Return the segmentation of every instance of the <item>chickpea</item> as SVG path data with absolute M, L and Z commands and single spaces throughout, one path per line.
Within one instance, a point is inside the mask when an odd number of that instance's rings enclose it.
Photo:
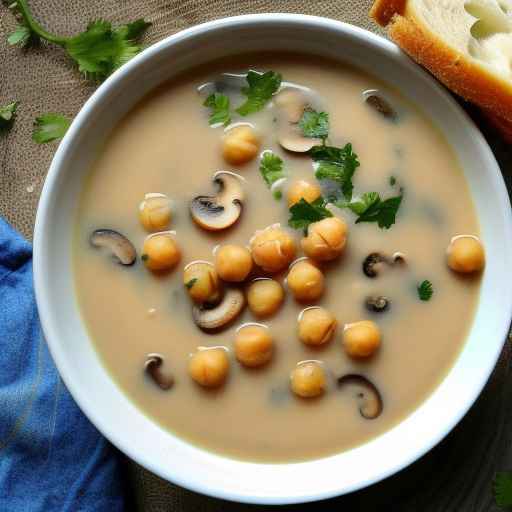
M 240 282 L 244 281 L 252 270 L 253 262 L 250 251 L 244 247 L 235 245 L 225 245 L 218 249 L 215 256 L 215 267 L 221 279 L 230 282 Z
M 254 324 L 241 327 L 236 336 L 235 343 L 235 352 L 237 360 L 244 365 L 248 367 L 257 367 L 265 364 L 271 359 L 273 352 L 273 339 L 266 327 Z
M 326 374 L 324 368 L 317 362 L 313 361 L 309 361 L 298 364 L 291 374 L 291 390 L 297 395 L 304 398 L 311 398 L 319 396 L 324 393 L 327 383 Z
M 153 271 L 169 270 L 176 266 L 181 257 L 181 252 L 175 240 L 168 233 L 162 233 L 148 236 L 143 244 L 142 255 L 142 259 L 146 267 Z
M 189 373 L 193 380 L 202 386 L 211 388 L 220 386 L 227 378 L 229 371 L 229 361 L 226 350 L 222 348 L 199 349 L 191 358 L 189 364 Z
M 308 235 L 302 239 L 301 244 L 305 254 L 312 259 L 319 261 L 329 261 L 334 259 L 342 253 L 346 244 L 348 227 L 344 220 L 336 217 L 329 217 L 310 225 L 308 229 Z
M 255 263 L 266 271 L 271 273 L 280 271 L 287 267 L 295 257 L 296 249 L 296 245 L 294 239 L 285 231 L 279 227 L 272 226 L 261 231 L 256 232 L 250 243 L 252 255 Z
M 481 243 L 476 237 L 470 236 L 459 236 L 453 238 L 447 250 L 447 256 L 448 266 L 453 270 L 460 273 L 471 273 L 481 271 L 485 264 L 485 256 L 483 247 Z
M 321 197 L 321 191 L 320 187 L 316 184 L 311 183 L 305 180 L 298 180 L 292 184 L 287 193 L 288 203 L 289 207 L 296 203 L 300 201 L 301 197 L 310 203 Z
M 139 218 L 144 228 L 149 232 L 162 231 L 168 228 L 171 218 L 171 207 L 169 199 L 164 194 L 147 194 L 145 200 L 140 204 L 139 211 Z
M 305 344 L 315 346 L 322 345 L 330 341 L 337 327 L 337 322 L 335 318 L 330 312 L 323 308 L 319 307 L 315 307 L 304 310 L 299 319 L 299 339 Z
M 294 264 L 289 271 L 287 278 L 287 283 L 289 288 L 296 300 L 306 302 L 317 300 L 323 294 L 324 288 L 324 275 L 316 266 L 309 261 L 305 260 L 301 260 Z
M 283 303 L 284 297 L 284 291 L 279 282 L 271 279 L 259 279 L 250 284 L 247 294 L 248 305 L 253 314 L 259 317 L 266 317 L 275 313 Z
M 198 261 L 188 264 L 185 268 L 183 278 L 184 284 L 187 289 L 189 294 L 193 301 L 200 304 L 208 302 L 215 303 L 220 297 L 220 285 L 218 275 L 213 265 L 208 262 Z
M 381 341 L 381 335 L 379 327 L 374 322 L 365 320 L 346 325 L 343 334 L 343 346 L 348 355 L 355 358 L 365 358 L 373 355 L 380 345 Z
M 226 134 L 223 141 L 222 153 L 225 160 L 229 163 L 235 165 L 246 163 L 255 158 L 260 148 L 260 140 L 254 129 L 249 126 L 242 125 L 231 129 Z

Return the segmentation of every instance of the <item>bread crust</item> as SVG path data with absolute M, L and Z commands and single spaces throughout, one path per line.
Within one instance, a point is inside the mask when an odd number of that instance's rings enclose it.
M 470 60 L 465 55 L 444 42 L 439 36 L 433 32 L 407 8 L 407 0 L 400 6 L 399 0 L 376 0 L 370 12 L 376 22 L 388 28 L 388 32 L 391 38 L 418 63 L 425 67 L 449 88 L 464 98 L 482 107 L 495 115 L 512 123 L 512 84 L 488 71 L 486 67 Z M 398 4 L 398 8 L 392 11 Z

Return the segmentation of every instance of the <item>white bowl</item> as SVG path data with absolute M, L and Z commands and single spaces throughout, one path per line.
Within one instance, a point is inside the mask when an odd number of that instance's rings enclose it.
M 359 489 L 391 475 L 414 461 L 438 443 L 458 422 L 477 398 L 494 367 L 507 334 L 512 310 L 512 288 L 508 280 L 512 259 L 512 226 L 510 204 L 499 168 L 488 146 L 469 118 L 439 84 L 410 60 L 393 44 L 375 35 L 349 25 L 318 17 L 270 14 L 235 17 L 208 23 L 185 30 L 150 47 L 111 76 L 90 98 L 75 119 L 55 155 L 44 186 L 37 214 L 34 242 L 34 276 L 37 302 L 43 328 L 54 359 L 65 383 L 80 407 L 101 432 L 117 447 L 146 468 L 166 479 L 195 491 L 225 499 L 255 503 L 280 504 L 319 500 Z M 102 141 L 115 124 L 149 90 L 189 68 L 216 58 L 243 52 L 264 50 L 288 50 L 321 55 L 352 64 L 383 79 L 420 107 L 454 147 L 467 178 L 481 224 L 487 259 L 478 309 L 467 341 L 453 368 L 431 396 L 412 414 L 390 431 L 359 447 L 322 459 L 294 464 L 258 464 L 229 459 L 200 449 L 167 432 L 137 409 L 112 380 L 98 358 L 82 322 L 75 297 L 71 264 L 71 245 L 73 222 L 83 181 Z

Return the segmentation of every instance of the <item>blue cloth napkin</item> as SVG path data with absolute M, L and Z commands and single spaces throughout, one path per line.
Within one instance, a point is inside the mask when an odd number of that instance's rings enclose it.
M 0 217 L 0 512 L 67 511 L 73 512 L 106 511 L 112 512 L 124 510 L 125 500 L 118 452 L 108 443 L 80 411 L 61 380 L 50 355 L 40 327 L 34 296 L 32 274 L 32 250 L 30 245 Z

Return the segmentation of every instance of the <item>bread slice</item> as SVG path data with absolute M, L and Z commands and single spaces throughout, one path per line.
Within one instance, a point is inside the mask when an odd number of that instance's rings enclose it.
M 495 124 L 512 131 L 512 0 L 376 0 L 370 12 L 376 22 L 386 27 L 391 38 L 416 61 L 425 67 L 449 88 L 464 98 L 480 106 L 494 118 Z

